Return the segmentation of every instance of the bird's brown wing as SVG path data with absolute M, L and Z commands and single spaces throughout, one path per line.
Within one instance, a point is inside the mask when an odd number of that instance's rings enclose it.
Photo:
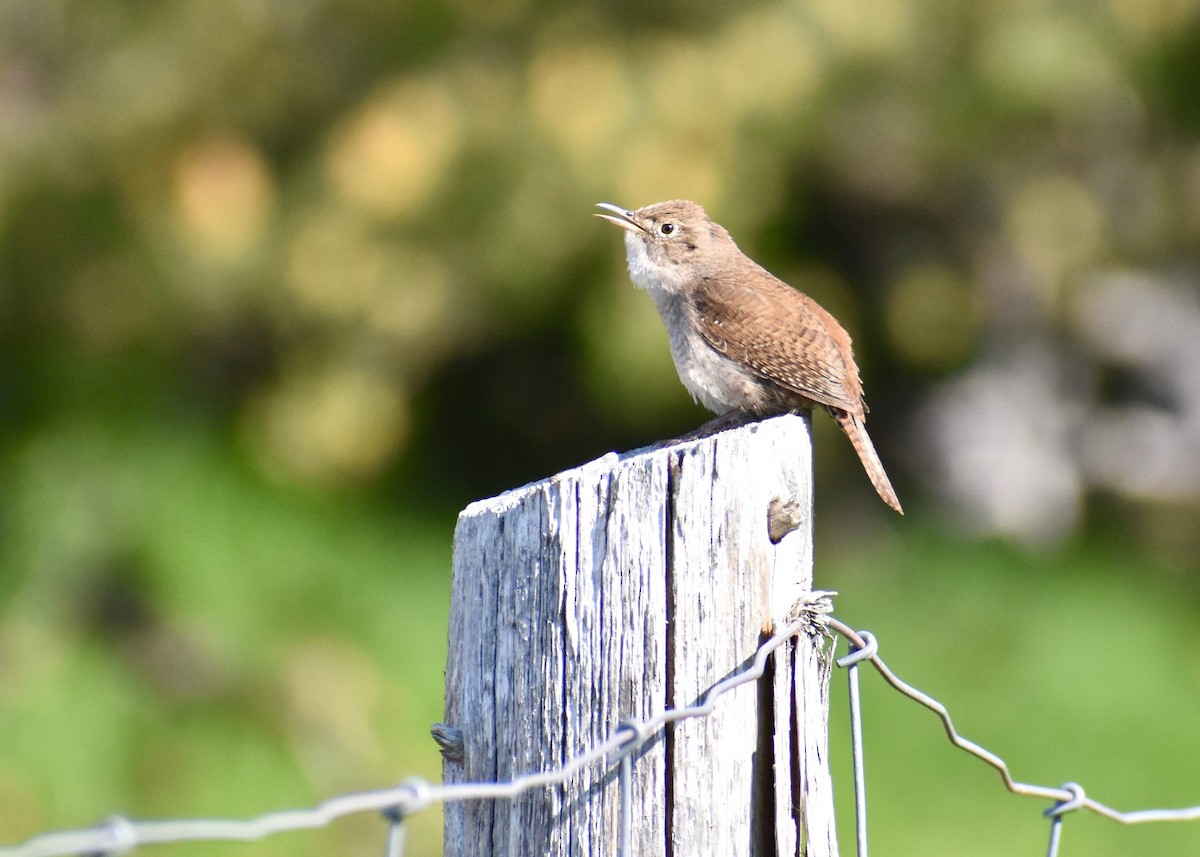
M 850 352 L 850 338 L 831 316 L 808 297 L 758 268 L 753 289 L 735 275 L 700 279 L 690 294 L 700 332 L 710 346 L 773 382 L 816 403 L 841 410 L 863 413 L 861 385 Z M 782 320 L 777 327 L 767 321 L 773 318 Z

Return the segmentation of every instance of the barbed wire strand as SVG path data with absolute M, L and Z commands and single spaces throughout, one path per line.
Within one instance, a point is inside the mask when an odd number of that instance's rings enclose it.
M 633 857 L 632 846 L 632 790 L 633 762 L 632 754 L 626 754 L 621 757 L 619 779 L 621 834 L 619 857 Z
M 586 766 L 605 760 L 607 766 L 623 761 L 668 723 L 710 715 L 721 696 L 762 676 L 769 655 L 793 637 L 816 628 L 837 633 L 859 650 L 869 649 L 868 634 L 861 634 L 828 614 L 832 606 L 825 593 L 811 593 L 811 600 L 799 604 L 792 619 L 759 647 L 750 666 L 709 687 L 696 705 L 665 710 L 646 720 L 624 720 L 610 738 L 550 771 L 526 774 L 505 782 L 433 784 L 414 778 L 392 788 L 339 795 L 311 808 L 273 812 L 247 820 L 198 819 L 137 822 L 117 815 L 97 827 L 41 834 L 15 846 L 0 847 L 0 857 L 55 857 L 74 854 L 115 857 L 142 845 L 189 841 L 252 841 L 283 832 L 320 828 L 349 815 L 375 811 L 393 820 L 389 847 L 402 851 L 405 818 L 435 802 L 451 802 L 478 799 L 512 799 L 534 789 L 561 784 Z M 899 679 L 875 653 L 862 655 L 892 688 L 939 715 L 950 742 L 996 769 L 1009 792 L 1057 802 L 1046 813 L 1056 818 L 1081 807 L 1123 824 L 1200 819 L 1200 807 L 1120 812 L 1087 797 L 1082 788 L 1072 783 L 1057 789 L 1015 782 L 1002 758 L 959 736 L 944 705 Z
M 954 745 L 985 762 L 997 771 L 1008 791 L 1018 795 L 1031 796 L 1053 801 L 1060 804 L 1047 812 L 1057 815 L 1081 808 L 1126 825 L 1154 822 L 1200 820 L 1200 805 L 1178 809 L 1161 809 L 1121 812 L 1088 797 L 1080 786 L 1052 788 L 1023 783 L 1014 780 L 1007 765 L 1002 758 L 958 734 L 947 710 L 941 703 L 898 678 L 876 653 L 865 658 L 892 688 L 938 715 L 947 736 Z M 832 616 L 827 616 L 824 623 L 859 649 L 867 648 L 867 634 L 860 634 Z
M 852 760 L 853 765 L 856 823 L 856 857 L 868 857 L 867 814 L 861 710 L 861 700 L 859 688 L 858 665 L 861 661 L 875 655 L 878 647 L 875 637 L 868 631 L 859 633 L 866 645 L 860 648 L 852 647 L 849 653 L 836 661 L 838 666 L 847 669 L 847 679 L 850 713 Z
M 632 718 L 623 722 L 610 738 L 586 752 L 569 759 L 558 769 L 519 776 L 509 781 L 434 785 L 415 778 L 393 788 L 353 793 L 335 797 L 312 808 L 276 812 L 245 820 L 204 819 L 160 821 L 135 821 L 116 815 L 97 827 L 38 835 L 16 846 L 0 848 L 0 857 L 54 857 L 71 854 L 116 856 L 142 845 L 173 842 L 218 840 L 251 841 L 279 833 L 323 827 L 344 816 L 371 811 L 393 811 L 407 817 L 435 801 L 450 802 L 477 799 L 510 799 L 537 788 L 563 783 L 582 768 L 608 758 L 609 766 L 634 752 L 667 723 L 710 715 L 721 696 L 762 676 L 769 655 L 813 622 L 808 613 L 788 623 L 759 647 L 750 667 L 711 686 L 696 705 L 666 710 L 643 722 Z
M 1063 819 L 1062 814 L 1052 817 L 1051 822 L 1050 837 L 1047 852 L 1047 857 L 1057 857 L 1061 835 L 1061 831 Z
M 404 814 L 398 809 L 393 808 L 382 813 L 389 822 L 389 826 L 385 851 L 385 857 L 403 857 L 406 834 L 406 829 L 404 823 Z
M 1062 823 L 1066 813 L 1079 809 L 1086 796 L 1082 787 L 1077 782 L 1067 782 L 1061 787 L 1072 795 L 1068 801 L 1061 801 L 1048 809 L 1043 813 L 1051 819 L 1050 836 L 1047 857 L 1057 857 L 1061 836 Z

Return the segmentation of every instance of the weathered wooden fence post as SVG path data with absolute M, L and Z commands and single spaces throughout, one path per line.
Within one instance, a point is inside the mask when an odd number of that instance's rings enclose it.
M 463 730 L 463 759 L 445 764 L 445 782 L 495 782 L 557 767 L 612 736 L 622 720 L 694 703 L 711 685 L 748 665 L 768 630 L 811 588 L 811 446 L 807 419 L 788 415 L 662 449 L 608 457 L 472 505 L 461 513 L 456 531 L 446 690 L 446 723 Z M 802 634 L 776 652 L 764 679 L 724 695 L 713 715 L 670 724 L 633 757 L 633 856 L 722 857 L 837 854 L 827 762 L 829 652 L 821 637 Z M 575 774 L 564 786 L 535 790 L 515 799 L 446 805 L 446 856 L 616 855 L 620 844 L 617 771 L 594 766 Z

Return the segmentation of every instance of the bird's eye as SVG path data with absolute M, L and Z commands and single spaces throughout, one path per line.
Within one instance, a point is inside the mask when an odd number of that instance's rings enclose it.
M 661 224 L 659 228 L 660 233 L 664 235 L 669 235 L 673 233 L 675 229 L 675 224 L 668 222 Z

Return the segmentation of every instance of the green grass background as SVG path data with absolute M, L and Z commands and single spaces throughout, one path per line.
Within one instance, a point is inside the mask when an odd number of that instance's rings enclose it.
M 9 499 L 31 529 L 49 534 L 36 542 L 8 541 L 5 597 L 11 619 L 3 625 L 4 676 L 0 712 L 0 840 L 11 843 L 51 829 L 88 825 L 117 811 L 136 818 L 241 817 L 318 802 L 339 792 L 388 786 L 411 775 L 440 780 L 439 758 L 427 730 L 441 713 L 453 514 L 426 509 L 381 510 L 363 502 L 297 498 L 266 486 L 195 431 L 166 443 L 132 433 L 104 444 L 64 437 L 28 454 L 53 458 L 70 476 L 50 488 L 16 479 Z M 949 535 L 919 513 L 826 563 L 818 546 L 818 586 L 837 589 L 836 612 L 846 623 L 875 632 L 884 658 L 901 677 L 945 703 L 962 734 L 1004 757 L 1017 780 L 1052 786 L 1072 779 L 1118 810 L 1182 806 L 1200 800 L 1196 622 L 1175 577 L 1118 545 L 1082 544 L 1041 556 Z M 991 769 L 949 746 L 935 717 L 888 689 L 869 669 L 862 673 L 871 846 L 886 854 L 1039 854 L 1049 832 L 1040 801 L 1008 795 Z M 49 552 L 81 550 L 89 532 L 136 526 L 154 573 L 136 581 L 150 619 L 104 613 L 107 594 L 48 576 Z M 1200 824 L 1122 826 L 1080 813 L 1067 819 L 1063 854 L 1193 854 L 1200 846 Z M 325 832 L 286 834 L 254 845 L 161 846 L 185 854 L 311 854 L 382 849 L 384 824 L 366 816 L 339 823 Z M 853 836 L 844 674 L 834 672 L 832 738 L 843 848 L 849 853 Z M 408 854 L 440 853 L 440 814 L 435 807 L 410 819 Z

